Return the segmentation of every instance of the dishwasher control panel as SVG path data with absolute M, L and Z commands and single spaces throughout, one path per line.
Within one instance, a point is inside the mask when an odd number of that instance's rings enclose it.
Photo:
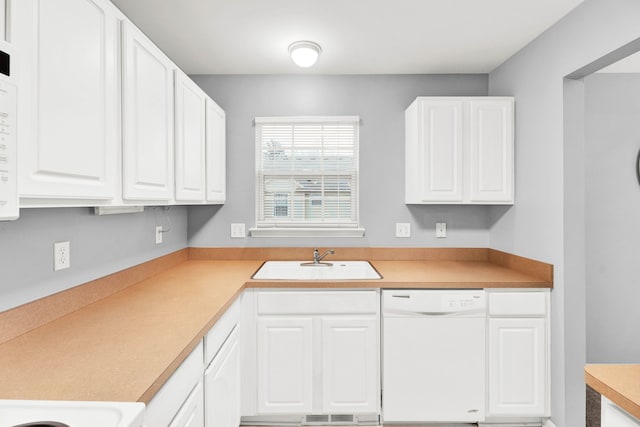
M 478 314 L 484 316 L 486 312 L 486 296 L 484 290 L 425 290 L 383 290 L 382 296 L 383 306 L 383 313 L 402 316 L 439 315 L 448 314 L 457 315 Z

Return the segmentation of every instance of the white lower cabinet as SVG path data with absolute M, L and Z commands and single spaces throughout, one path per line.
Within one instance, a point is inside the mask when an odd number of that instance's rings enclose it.
M 375 413 L 378 409 L 378 361 L 378 345 L 379 323 L 375 317 L 334 317 L 322 319 L 322 393 L 323 413 Z
M 243 339 L 243 401 L 242 415 L 244 423 L 258 422 L 347 423 L 364 420 L 378 422 L 380 407 L 379 292 L 375 290 L 341 291 L 308 290 L 300 291 L 248 290 L 245 296 L 245 318 L 247 329 Z
M 312 329 L 313 321 L 312 317 L 293 317 L 259 318 L 257 323 L 258 335 L 257 349 L 258 359 L 258 413 L 311 413 L 313 405 L 312 399 L 313 387 L 313 333 Z
M 202 381 L 199 381 L 169 426 L 170 427 L 204 427 L 204 397 Z
M 531 292 L 489 292 L 488 344 L 488 418 L 523 417 L 543 418 L 549 416 L 548 365 L 548 292 L 543 291 Z
M 240 423 L 240 359 L 238 327 L 230 335 L 205 372 L 204 376 L 205 390 L 205 427 L 237 427 Z
M 640 427 L 640 420 L 632 416 L 607 398 L 602 395 L 601 402 L 601 427 Z
M 183 362 L 148 404 L 146 409 L 145 424 L 150 427 L 158 427 L 199 426 L 203 424 L 188 424 L 190 419 L 197 420 L 203 416 L 197 414 L 198 407 L 202 408 L 201 404 L 197 402 L 198 397 L 192 397 L 197 386 L 202 380 L 202 374 L 204 369 L 203 356 L 203 343 L 201 342 Z M 174 421 L 179 414 L 184 423 L 177 425 Z M 188 409 L 182 410 L 183 406 Z M 180 415 L 185 412 L 184 416 Z

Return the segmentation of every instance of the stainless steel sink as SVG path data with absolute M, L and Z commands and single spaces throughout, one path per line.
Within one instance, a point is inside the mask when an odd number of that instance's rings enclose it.
M 304 261 L 269 261 L 265 262 L 252 278 L 259 280 L 371 280 L 377 280 L 382 278 L 379 274 L 368 261 L 341 261 L 331 260 L 331 263 L 316 263 Z

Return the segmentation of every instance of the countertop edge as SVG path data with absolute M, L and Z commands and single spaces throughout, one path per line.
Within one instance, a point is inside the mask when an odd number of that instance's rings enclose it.
M 624 410 L 638 419 L 640 419 L 640 403 L 637 403 L 627 397 L 615 389 L 614 387 L 607 384 L 588 371 L 589 367 L 587 365 L 584 370 L 585 383 L 593 389 L 610 400 Z

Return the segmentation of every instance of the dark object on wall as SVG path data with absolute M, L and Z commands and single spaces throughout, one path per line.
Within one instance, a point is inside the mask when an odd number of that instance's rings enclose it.
M 586 427 L 601 427 L 601 395 L 596 391 L 590 387 L 586 385 Z
M 636 175 L 639 185 L 640 183 L 640 151 L 639 149 L 638 154 L 636 160 Z

